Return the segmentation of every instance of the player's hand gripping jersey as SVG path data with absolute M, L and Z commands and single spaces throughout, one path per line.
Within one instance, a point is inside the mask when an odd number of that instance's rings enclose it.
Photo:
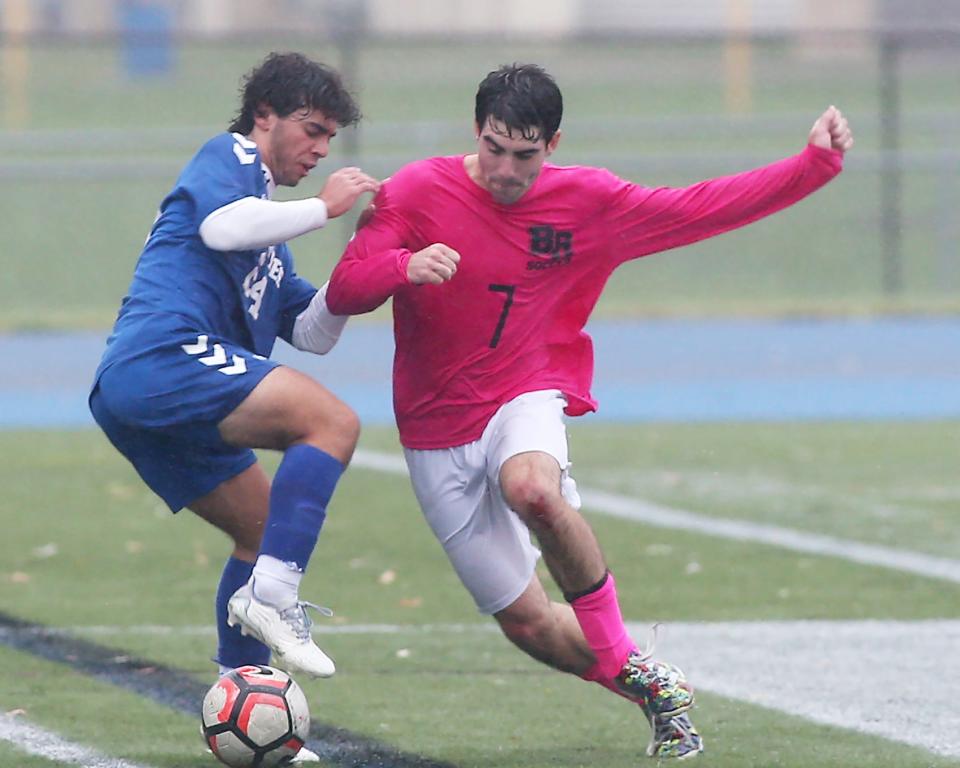
M 597 407 L 590 393 L 593 369 L 592 342 L 583 328 L 611 272 L 625 261 L 702 240 L 770 215 L 818 189 L 841 171 L 842 153 L 810 146 L 800 154 L 752 171 L 680 188 L 646 188 L 623 180 L 603 169 L 546 165 L 532 187 L 513 205 L 501 205 L 468 177 L 462 156 L 429 159 L 407 166 L 385 183 L 375 202 L 376 214 L 355 236 L 334 273 L 327 294 L 328 307 L 336 314 L 357 314 L 374 309 L 392 295 L 395 322 L 394 403 L 402 444 L 411 449 L 437 449 L 475 441 L 497 408 L 523 392 L 556 388 L 567 394 L 569 415 L 580 415 Z M 440 285 L 410 285 L 406 272 L 411 253 L 442 242 L 462 255 L 454 278 Z
M 206 143 L 184 169 L 171 193 L 165 198 L 139 260 L 127 295 L 124 299 L 100 369 L 163 347 L 175 336 L 189 334 L 223 338 L 258 355 L 268 357 L 278 336 L 289 341 L 295 318 L 310 302 L 317 289 L 294 273 L 291 255 L 285 243 L 252 250 L 224 252 L 207 248 L 199 234 L 200 225 L 209 214 L 229 204 L 248 197 L 268 198 L 272 190 L 255 144 L 236 134 L 223 133 Z

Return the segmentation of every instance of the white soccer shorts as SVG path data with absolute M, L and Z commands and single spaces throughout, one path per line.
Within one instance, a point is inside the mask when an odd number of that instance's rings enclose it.
M 481 613 L 494 614 L 506 608 L 519 598 L 531 581 L 540 552 L 533 544 L 527 527 L 504 501 L 499 484 L 499 472 L 504 462 L 517 454 L 534 451 L 547 453 L 556 459 L 561 469 L 561 490 L 565 499 L 575 508 L 581 507 L 576 484 L 569 474 L 568 446 L 563 414 L 566 401 L 559 390 L 543 390 L 523 394 L 503 405 L 491 419 L 479 440 L 454 448 L 430 450 L 404 449 L 414 491 L 426 519 Z

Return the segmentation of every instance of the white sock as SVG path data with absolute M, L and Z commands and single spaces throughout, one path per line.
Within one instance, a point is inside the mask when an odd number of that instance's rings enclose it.
M 291 607 L 297 603 L 299 586 L 304 574 L 295 563 L 282 561 L 272 556 L 260 555 L 257 559 L 252 576 L 253 591 L 256 598 L 281 610 Z

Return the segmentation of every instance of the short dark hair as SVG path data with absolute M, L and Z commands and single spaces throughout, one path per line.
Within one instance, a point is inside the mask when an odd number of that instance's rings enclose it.
M 516 64 L 504 65 L 488 74 L 480 84 L 476 95 L 475 118 L 481 130 L 490 117 L 502 122 L 511 132 L 516 131 L 524 138 L 533 141 L 543 140 L 548 143 L 559 129 L 563 110 L 562 96 L 559 88 L 551 75 L 536 64 Z
M 339 74 L 332 68 L 314 61 L 299 53 L 273 53 L 268 55 L 264 61 L 245 76 L 241 90 L 241 107 L 228 130 L 246 135 L 252 132 L 256 115 L 262 104 L 271 107 L 279 117 L 285 117 L 296 111 L 319 109 L 329 118 L 335 119 L 340 127 L 355 124 L 362 117 L 353 97 L 346 89 Z

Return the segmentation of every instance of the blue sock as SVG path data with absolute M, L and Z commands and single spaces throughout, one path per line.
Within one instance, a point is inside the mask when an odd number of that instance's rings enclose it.
M 239 626 L 231 628 L 227 624 L 227 604 L 233 593 L 248 581 L 254 565 L 231 556 L 227 561 L 222 573 L 216 597 L 216 614 L 219 643 L 216 661 L 226 667 L 233 668 L 249 664 L 269 664 L 270 652 L 269 648 L 252 637 L 241 635 Z
M 283 562 L 295 563 L 301 571 L 305 570 L 315 546 L 326 515 L 326 508 L 344 468 L 342 463 L 327 453 L 308 445 L 296 445 L 286 450 L 272 483 L 270 497 L 270 510 L 261 545 L 260 554 L 272 556 Z

